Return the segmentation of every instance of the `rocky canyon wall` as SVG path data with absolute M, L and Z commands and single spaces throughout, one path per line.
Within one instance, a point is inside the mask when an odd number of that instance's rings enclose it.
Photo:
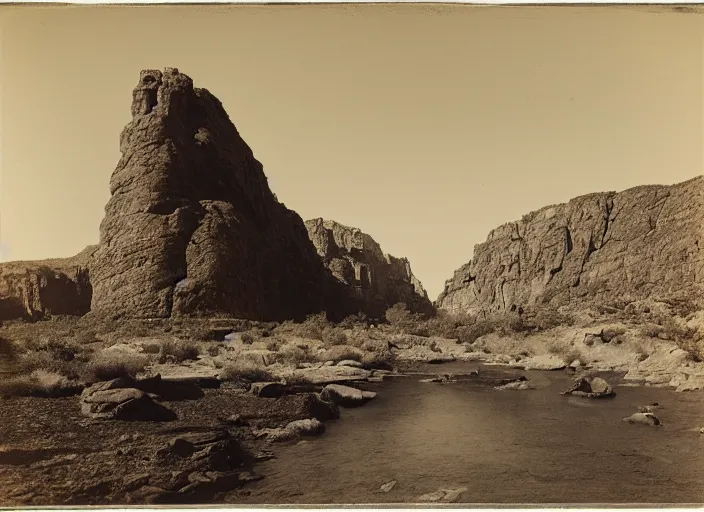
M 90 246 L 74 257 L 39 261 L 13 262 L 0 264 L 0 320 L 22 319 L 33 320 L 46 318 L 52 315 L 83 315 L 89 311 L 92 297 L 92 287 L 90 282 L 89 265 L 95 246 Z
M 704 177 L 670 186 L 640 186 L 619 193 L 611 192 L 590 194 L 527 214 L 519 221 L 506 224 L 492 231 L 485 242 L 475 246 L 473 259 L 455 272 L 436 302 L 437 308 L 455 313 L 481 314 L 516 310 L 522 307 L 544 304 L 556 307 L 571 304 L 610 303 L 676 295 L 688 295 L 695 299 L 704 299 L 704 255 L 701 251 L 704 214 Z
M 397 258 L 384 253 L 378 243 L 370 236 L 358 229 L 342 225 L 334 221 L 319 218 L 306 221 L 309 236 L 323 262 L 337 280 L 343 285 L 348 297 L 355 303 L 354 309 L 365 312 L 372 317 L 383 317 L 387 308 L 402 301 L 414 312 L 429 313 L 433 311 L 433 307 L 421 283 L 412 273 L 409 261 L 404 258 Z

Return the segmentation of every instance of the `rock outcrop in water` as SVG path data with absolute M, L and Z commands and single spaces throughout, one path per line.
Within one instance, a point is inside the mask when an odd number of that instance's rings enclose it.
M 131 122 L 124 129 L 119 140 L 122 156 L 110 180 L 111 194 L 100 229 L 100 243 L 91 266 L 92 313 L 117 317 L 160 317 L 222 314 L 246 319 L 277 320 L 296 318 L 339 305 L 331 278 L 311 244 L 301 217 L 278 202 L 269 187 L 261 166 L 228 117 L 220 101 L 205 89 L 194 88 L 192 80 L 172 67 L 164 70 L 143 70 L 133 94 Z
M 438 308 L 452 312 L 478 314 L 519 310 L 524 307 L 542 304 L 557 307 L 569 304 L 590 302 L 604 304 L 683 294 L 699 299 L 703 298 L 704 268 L 704 253 L 700 251 L 703 231 L 701 220 L 704 214 L 704 177 L 670 186 L 640 186 L 621 192 L 596 193 L 578 197 L 565 204 L 550 206 L 528 214 L 518 221 L 506 224 L 492 231 L 485 242 L 475 247 L 473 259 L 455 272 L 436 302 Z
M 83 315 L 90 310 L 92 291 L 90 280 L 89 265 L 95 246 L 90 246 L 74 257 L 37 261 L 19 261 L 0 264 L 0 320 L 22 319 L 33 320 L 44 318 L 53 315 Z
M 345 226 L 334 221 L 318 218 L 306 221 L 309 236 L 323 262 L 338 281 L 344 285 L 351 300 L 357 305 L 356 309 L 363 311 L 372 316 L 382 316 L 389 307 L 400 302 L 406 303 L 410 311 L 428 313 L 433 311 L 433 307 L 421 283 L 412 273 L 409 261 L 405 258 L 397 258 L 384 253 L 378 243 L 370 236 L 357 228 Z

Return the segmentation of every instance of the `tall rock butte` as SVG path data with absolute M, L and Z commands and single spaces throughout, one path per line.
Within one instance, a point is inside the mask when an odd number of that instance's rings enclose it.
M 142 71 L 132 97 L 132 119 L 120 136 L 121 158 L 109 181 L 111 194 L 100 229 L 100 241 L 91 265 L 92 298 L 91 313 L 116 317 L 155 317 L 217 315 L 263 320 L 297 319 L 323 308 L 326 302 L 338 302 L 329 283 L 330 277 L 311 243 L 301 217 L 278 202 L 269 187 L 261 166 L 228 117 L 220 101 L 205 89 L 194 88 L 191 78 L 173 68 Z
M 411 311 L 423 313 L 433 313 L 433 306 L 420 282 L 412 273 L 409 261 L 404 258 L 397 258 L 384 253 L 378 243 L 370 236 L 358 229 L 346 226 L 333 221 L 318 218 L 306 221 L 309 236 L 325 265 L 346 290 L 349 298 L 356 306 L 352 308 L 367 312 L 370 316 L 379 317 L 391 306 L 400 302 L 405 303 Z
M 486 242 L 475 246 L 473 259 L 455 272 L 436 302 L 437 308 L 451 312 L 475 314 L 512 311 L 522 307 L 544 304 L 556 307 L 571 304 L 607 304 L 648 298 L 688 295 L 696 300 L 704 297 L 704 247 L 704 177 L 699 177 L 671 186 L 640 186 L 619 193 L 611 192 L 590 194 L 527 214 L 521 220 L 503 225 L 490 233 Z

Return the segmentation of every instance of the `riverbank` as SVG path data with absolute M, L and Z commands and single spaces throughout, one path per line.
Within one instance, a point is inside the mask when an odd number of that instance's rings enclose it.
M 491 411 L 455 396 L 451 411 L 432 410 L 409 419 L 414 407 L 396 389 L 442 404 L 448 393 L 509 394 L 514 407 L 548 403 L 555 411 L 544 410 L 543 418 L 555 413 L 570 431 L 569 419 L 560 417 L 565 406 L 573 405 L 607 411 L 625 395 L 642 392 L 642 403 L 633 403 L 618 412 L 627 416 L 648 403 L 648 394 L 698 390 L 704 387 L 704 365 L 674 341 L 644 334 L 644 323 L 616 318 L 600 318 L 578 324 L 545 326 L 538 330 L 481 329 L 465 338 L 461 324 L 452 331 L 460 337 L 439 336 L 402 322 L 375 325 L 359 320 L 336 325 L 315 317 L 302 324 L 265 324 L 227 319 L 177 322 L 157 321 L 101 326 L 74 319 L 4 325 L 0 330 L 12 349 L 4 351 L 7 374 L 0 387 L 2 423 L 0 457 L 0 504 L 5 506 L 154 504 L 247 502 L 250 491 L 254 503 L 288 503 L 283 482 L 272 483 L 273 457 L 300 449 L 313 459 L 319 441 L 333 437 L 345 447 L 356 428 L 381 419 L 361 411 L 384 407 L 421 430 L 437 421 L 437 415 L 461 429 L 452 415 L 465 416 L 469 406 L 475 421 Z M 575 378 L 607 374 L 617 388 L 617 401 L 591 406 L 588 399 L 567 400 L 559 396 Z M 464 500 L 458 490 L 468 486 L 445 482 L 445 487 L 403 493 L 404 502 Z M 689 394 L 675 393 L 683 406 L 676 421 L 687 419 L 687 443 L 698 437 L 700 406 Z M 349 492 L 337 496 L 369 502 L 389 502 L 399 495 L 377 489 L 365 498 Z M 346 460 L 366 460 L 352 444 Z M 324 490 L 301 495 L 330 502 Z M 495 388 L 514 380 L 516 391 L 500 391 Z M 448 443 L 461 442 L 451 431 L 442 431 Z M 403 449 L 386 455 L 399 462 Z M 412 455 L 421 461 L 432 455 L 418 452 Z M 492 492 L 481 494 L 483 500 L 495 501 Z M 321 457 L 321 463 L 335 465 L 335 459 Z M 391 478 L 378 486 L 395 487 Z M 472 436 L 467 443 L 488 442 Z M 531 428 L 532 417 L 519 429 Z M 414 383 L 411 390 L 398 382 Z M 672 424 L 667 408 L 665 423 Z

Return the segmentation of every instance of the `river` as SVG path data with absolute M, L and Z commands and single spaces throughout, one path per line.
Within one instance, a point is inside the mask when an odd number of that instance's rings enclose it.
M 415 503 L 420 495 L 443 489 L 466 488 L 458 502 L 472 504 L 624 504 L 681 503 L 698 504 L 704 502 L 704 438 L 697 429 L 704 424 L 704 396 L 700 393 L 679 393 L 665 389 L 645 387 L 616 387 L 616 398 L 593 400 L 560 395 L 573 378 L 565 372 L 524 372 L 539 389 L 519 391 L 498 391 L 476 379 L 450 384 L 422 383 L 417 375 L 398 377 L 366 388 L 378 391 L 378 397 L 360 408 L 343 409 L 339 420 L 328 422 L 323 436 L 276 449 L 277 458 L 262 464 L 258 470 L 267 477 L 251 486 L 248 496 L 237 495 L 237 502 L 255 504 L 324 504 Z M 633 425 L 620 421 L 641 406 L 655 402 L 662 406 L 655 411 L 663 424 L 659 427 Z M 435 372 L 465 372 L 478 366 L 465 363 L 432 367 Z M 506 373 L 505 369 L 480 367 L 480 375 Z M 381 485 L 394 479 L 398 483 L 387 493 L 379 491 Z M 610 374 L 610 383 L 618 385 L 621 378 Z

